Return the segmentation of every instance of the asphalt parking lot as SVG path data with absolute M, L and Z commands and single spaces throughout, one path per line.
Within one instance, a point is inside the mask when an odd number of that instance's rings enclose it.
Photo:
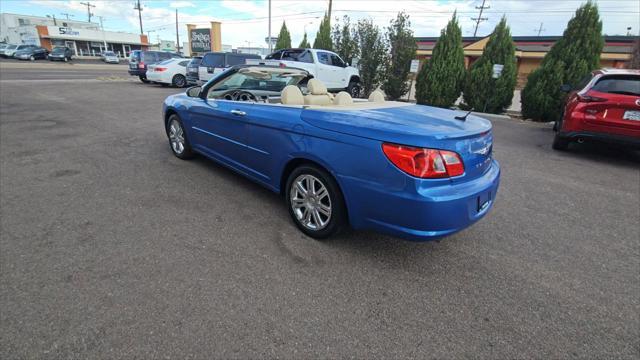
M 280 197 L 222 167 L 205 160 L 181 161 L 172 155 L 162 127 L 161 102 L 168 95 L 182 90 L 142 84 L 119 67 L 111 70 L 29 64 L 13 67 L 2 61 L 0 71 L 0 358 L 273 358 L 639 358 L 640 347 L 640 153 L 583 144 L 563 153 L 551 150 L 551 125 L 494 118 L 495 155 L 504 170 L 495 207 L 483 221 L 440 242 L 412 243 L 369 232 L 350 232 L 323 243 L 306 238 L 295 228 Z

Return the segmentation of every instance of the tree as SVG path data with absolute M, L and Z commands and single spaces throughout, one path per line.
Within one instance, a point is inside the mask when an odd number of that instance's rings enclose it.
M 318 49 L 322 49 L 331 51 L 332 49 L 330 21 L 326 13 L 323 19 L 320 24 L 318 32 L 314 41 L 313 48 Z
M 634 44 L 631 56 L 631 60 L 627 67 L 630 69 L 640 69 L 640 37 L 638 37 L 634 43 Z
M 604 43 L 602 32 L 602 25 L 596 3 L 589 1 L 577 9 L 575 15 L 569 22 L 563 34 L 562 38 L 557 41 L 542 61 L 541 66 L 530 74 L 521 95 L 522 113 L 524 117 L 540 121 L 558 121 L 562 113 L 562 109 L 566 96 L 560 89 L 561 85 L 566 84 L 574 86 L 591 71 L 599 67 L 599 61 Z
M 275 50 L 291 48 L 291 37 L 289 32 L 286 26 L 286 22 L 285 24 L 284 20 L 277 40 L 274 51 Z
M 510 106 L 517 80 L 515 49 L 509 28 L 504 16 L 494 30 L 485 47 L 483 54 L 470 68 L 463 85 L 464 102 L 470 108 L 480 111 L 492 113 L 501 113 Z M 492 78 L 492 69 L 494 64 L 500 64 L 504 65 L 501 75 L 497 80 Z
M 372 20 L 368 19 L 362 19 L 358 21 L 356 34 L 358 46 L 361 54 L 358 65 L 360 73 L 362 89 L 363 95 L 366 97 L 381 84 L 382 72 L 387 56 L 387 50 L 385 42 L 379 27 L 374 24 Z
M 453 17 L 442 31 L 440 36 L 432 52 L 432 57 L 424 63 L 417 77 L 416 84 L 416 99 L 419 104 L 426 104 L 441 107 L 451 107 L 460 95 L 465 72 L 464 61 L 464 56 L 462 45 L 461 30 L 459 26 L 455 11 Z
M 392 100 L 396 100 L 409 91 L 409 85 L 407 81 L 410 69 L 411 60 L 415 57 L 417 46 L 410 25 L 409 16 L 403 12 L 400 12 L 395 19 L 391 21 L 387 31 L 386 37 L 390 52 L 388 59 L 385 63 L 384 75 L 382 88 L 387 96 Z
M 350 20 L 348 16 L 344 15 L 342 25 L 337 22 L 335 24 L 332 32 L 333 46 L 334 51 L 346 62 L 351 64 L 353 62 L 353 58 L 358 57 L 359 50 L 358 47 L 356 30 L 351 28 Z
M 299 45 L 298 47 L 301 48 L 310 48 L 311 46 L 308 41 L 307 38 L 307 34 L 305 31 L 303 39 Z

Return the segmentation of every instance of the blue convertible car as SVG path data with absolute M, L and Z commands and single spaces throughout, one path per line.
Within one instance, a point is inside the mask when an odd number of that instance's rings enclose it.
M 492 135 L 490 122 L 474 116 L 461 116 L 461 112 L 406 103 L 385 101 L 383 94 L 375 90 L 368 99 L 352 99 L 348 93 L 330 94 L 322 83 L 301 69 L 262 65 L 238 65 L 220 74 L 201 87 L 190 88 L 183 94 L 169 96 L 163 104 L 164 124 L 172 152 L 180 159 L 188 159 L 197 153 L 216 161 L 284 196 L 292 219 L 300 230 L 313 238 L 327 238 L 349 224 L 356 229 L 370 229 L 413 240 L 432 240 L 464 229 L 487 214 L 496 198 L 501 168 L 492 157 Z

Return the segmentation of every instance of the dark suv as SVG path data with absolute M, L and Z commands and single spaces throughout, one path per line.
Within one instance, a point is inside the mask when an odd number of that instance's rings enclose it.
M 146 77 L 147 66 L 155 64 L 171 58 L 183 58 L 180 54 L 162 51 L 147 51 L 135 50 L 131 52 L 130 56 L 128 73 L 132 76 L 138 76 L 142 82 L 147 83 L 148 81 Z
M 191 60 L 187 66 L 186 75 L 187 84 L 190 85 L 195 85 L 197 84 L 199 79 L 198 70 L 200 64 L 202 60 L 202 56 L 196 56 L 191 59 Z

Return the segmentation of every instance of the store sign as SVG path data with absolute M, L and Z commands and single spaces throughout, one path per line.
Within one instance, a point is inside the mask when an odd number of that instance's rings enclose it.
M 415 59 L 411 61 L 410 66 L 410 73 L 417 73 L 419 69 L 419 60 L 417 59 Z
M 505 65 L 499 64 L 494 64 L 492 68 L 492 78 L 496 79 L 500 77 L 502 73 L 504 66 Z
M 211 36 L 210 29 L 192 29 L 190 35 L 191 44 L 190 45 L 192 53 L 196 53 L 207 52 L 211 51 Z
M 69 27 L 59 27 L 59 34 L 63 35 L 78 36 L 79 36 L 80 33 L 78 31 L 74 31 Z

